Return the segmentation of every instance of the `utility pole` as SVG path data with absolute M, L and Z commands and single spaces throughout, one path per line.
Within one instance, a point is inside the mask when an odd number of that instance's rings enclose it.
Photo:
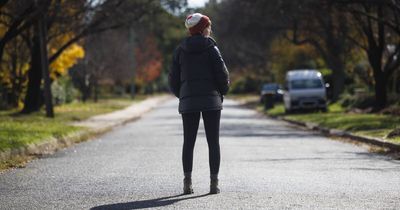
M 46 22 L 47 16 L 44 7 L 45 5 L 39 5 L 38 0 L 35 0 L 35 4 L 39 12 L 38 20 L 37 21 L 35 27 L 37 27 L 39 38 L 41 68 L 44 81 L 44 93 L 46 112 L 46 116 L 50 118 L 54 118 L 54 113 L 52 100 L 51 87 L 51 82 L 49 74 L 49 70 L 48 67 L 49 67 L 47 51 L 47 26 Z

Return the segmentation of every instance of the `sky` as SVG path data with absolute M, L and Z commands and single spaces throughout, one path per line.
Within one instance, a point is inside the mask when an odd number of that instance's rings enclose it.
M 205 3 L 209 1 L 207 0 L 188 0 L 188 6 L 191 7 L 195 8 L 196 7 L 200 7 L 204 6 Z

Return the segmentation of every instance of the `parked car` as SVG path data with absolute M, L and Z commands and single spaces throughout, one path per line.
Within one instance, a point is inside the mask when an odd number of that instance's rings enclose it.
M 319 71 L 315 70 L 292 70 L 286 73 L 286 78 L 284 92 L 284 104 L 286 112 L 290 112 L 295 110 L 306 109 L 318 109 L 323 111 L 327 111 L 327 108 L 326 99 L 327 101 L 325 84 L 322 75 Z
M 280 84 L 274 83 L 267 83 L 262 86 L 260 96 L 260 102 L 265 104 L 267 97 L 271 96 L 271 97 L 274 101 L 272 102 L 279 102 L 283 100 L 283 90 Z

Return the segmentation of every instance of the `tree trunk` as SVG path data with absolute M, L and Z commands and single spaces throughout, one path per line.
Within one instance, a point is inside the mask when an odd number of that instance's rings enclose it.
M 381 110 L 383 108 L 387 105 L 387 92 L 386 87 L 387 79 L 385 78 L 383 73 L 379 73 L 378 75 L 374 74 L 375 82 L 375 105 L 374 110 L 377 111 Z
M 0 62 L 4 61 L 3 60 L 4 49 L 6 44 L 5 40 L 1 40 L 0 43 Z
M 346 76 L 345 69 L 345 62 L 343 58 L 346 54 L 344 46 L 345 44 L 345 38 L 339 35 L 335 36 L 333 27 L 327 34 L 325 40 L 327 47 L 326 51 L 326 55 L 327 60 L 325 61 L 330 69 L 332 70 L 332 78 L 333 82 L 332 86 L 332 101 L 337 101 L 344 90 L 345 86 L 345 80 Z M 346 29 L 341 29 L 344 30 Z M 347 32 L 342 32 L 345 33 Z
M 19 86 L 20 82 L 18 78 L 19 78 L 19 76 L 17 72 L 17 55 L 14 53 L 10 55 L 11 57 L 11 63 L 12 81 L 12 86 L 8 103 L 13 107 L 17 107 L 18 106 L 19 92 Z
M 378 48 L 374 49 L 370 49 L 368 53 L 368 56 L 369 62 L 373 70 L 373 75 L 375 83 L 375 100 L 374 111 L 378 111 L 385 107 L 387 104 L 387 89 L 386 91 L 387 83 L 387 79 L 382 69 L 382 63 L 381 59 L 382 55 L 382 51 Z
M 345 83 L 345 79 L 344 64 L 341 62 L 336 62 L 334 63 L 330 63 L 332 64 L 328 67 L 332 69 L 332 78 L 333 82 L 332 87 L 332 101 L 334 101 L 334 102 L 338 100 L 340 95 L 344 90 Z
M 81 91 L 82 95 L 81 99 L 83 102 L 87 102 L 86 101 L 90 95 L 90 91 L 89 87 L 85 86 L 83 86 Z
M 47 51 L 47 37 L 46 14 L 43 14 L 39 19 L 36 25 L 39 34 L 39 38 L 41 66 L 42 75 L 44 80 L 44 97 L 46 106 L 46 116 L 52 118 L 54 117 L 54 113 L 52 99 L 51 86 L 51 82 L 49 72 L 49 67 Z
M 28 77 L 28 85 L 23 110 L 20 112 L 27 114 L 34 112 L 39 111 L 42 105 L 44 100 L 46 101 L 46 117 L 54 117 L 51 92 L 50 87 L 50 81 L 48 69 L 48 63 L 47 52 L 46 31 L 47 29 L 44 23 L 46 19 L 45 20 L 44 16 L 38 18 L 37 22 L 34 28 L 33 42 L 33 46 L 31 52 L 31 66 L 29 70 Z M 45 84 L 44 99 L 41 89 L 41 84 L 42 78 L 44 78 Z
M 21 113 L 28 114 L 34 112 L 39 111 L 43 103 L 43 97 L 41 93 L 41 81 L 42 77 L 41 64 L 39 40 L 38 34 L 36 32 L 33 38 L 33 45 L 31 51 L 31 61 L 30 68 L 28 74 L 28 82 L 27 91 L 24 102 L 24 107 Z
M 98 82 L 96 77 L 95 80 L 94 78 L 92 85 L 93 83 L 94 98 L 94 102 L 98 102 L 98 96 L 99 92 L 98 87 Z

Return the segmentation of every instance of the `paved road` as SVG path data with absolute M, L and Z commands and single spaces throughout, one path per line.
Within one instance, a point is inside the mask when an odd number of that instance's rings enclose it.
M 26 168 L 13 170 L 0 175 L 0 209 L 131 209 L 154 208 L 205 209 L 400 209 L 400 163 L 383 156 L 371 154 L 364 148 L 328 139 L 319 135 L 293 127 L 281 122 L 267 119 L 258 115 L 253 111 L 238 107 L 235 102 L 227 100 L 223 113 L 221 137 L 222 161 L 220 174 L 221 194 L 215 195 L 207 195 L 209 188 L 207 147 L 203 127 L 201 126 L 196 147 L 193 177 L 195 194 L 187 196 L 180 196 L 182 186 L 181 151 L 182 138 L 181 121 L 176 109 L 177 104 L 176 100 L 170 100 L 138 121 L 120 127 L 94 141 L 86 142 L 59 152 L 51 156 L 31 162 Z

